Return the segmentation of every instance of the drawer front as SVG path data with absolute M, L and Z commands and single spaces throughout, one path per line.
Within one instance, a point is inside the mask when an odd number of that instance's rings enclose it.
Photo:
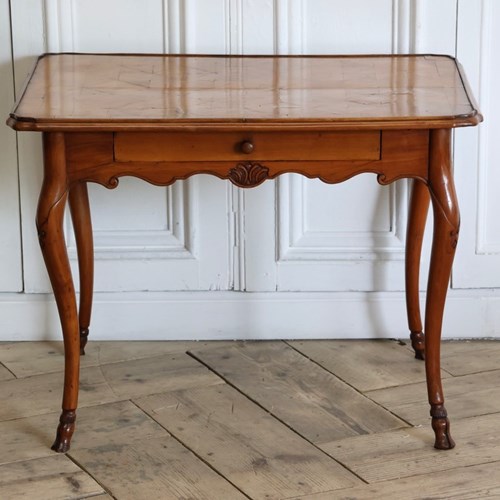
M 114 142 L 115 161 L 122 162 L 138 161 L 143 162 L 173 161 L 223 161 L 242 160 L 293 161 L 316 160 L 380 160 L 381 131 L 353 132 L 252 132 L 248 133 L 236 132 L 124 132 L 115 133 Z

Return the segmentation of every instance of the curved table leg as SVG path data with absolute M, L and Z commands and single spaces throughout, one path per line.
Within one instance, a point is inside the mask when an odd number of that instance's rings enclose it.
M 63 133 L 44 133 L 44 180 L 39 199 L 36 220 L 41 248 L 56 300 L 64 338 L 65 361 L 64 390 L 61 415 L 56 437 L 52 449 L 58 452 L 65 452 L 69 449 L 71 437 L 73 433 L 77 407 L 79 383 L 79 340 L 78 321 L 75 292 L 67 252 L 63 227 L 63 220 L 68 191 L 66 173 L 65 148 L 65 139 Z
M 425 350 L 424 341 L 425 343 L 421 317 L 419 299 L 419 273 L 422 244 L 430 201 L 430 196 L 427 186 L 420 180 L 414 179 L 413 182 L 410 204 L 406 240 L 406 258 L 405 265 L 406 299 L 408 322 L 410 333 L 411 344 L 415 352 L 415 358 L 423 360 Z
M 79 324 L 80 340 L 80 355 L 84 355 L 88 337 L 92 305 L 94 268 L 93 241 L 92 228 L 87 186 L 86 182 L 81 182 L 72 186 L 69 195 L 69 205 L 74 228 L 78 256 L 80 287 Z
M 450 434 L 450 426 L 445 407 L 440 370 L 440 345 L 443 313 L 458 236 L 460 220 L 458 206 L 451 169 L 450 141 L 451 131 L 447 129 L 431 130 L 430 143 L 429 188 L 432 198 L 434 218 L 434 231 L 427 293 L 425 323 L 425 361 L 429 402 L 431 406 L 432 426 L 435 433 L 435 448 L 442 449 L 450 449 L 456 446 Z

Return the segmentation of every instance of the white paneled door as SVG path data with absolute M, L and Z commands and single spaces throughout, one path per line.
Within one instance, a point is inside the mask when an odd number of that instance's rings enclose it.
M 374 175 L 366 174 L 334 186 L 290 174 L 247 191 L 210 176 L 195 177 L 167 188 L 154 187 L 132 178 L 122 179 L 116 191 L 93 185 L 90 191 L 96 250 L 96 291 L 93 338 L 250 338 L 305 337 L 390 337 L 406 335 L 403 264 L 409 182 L 400 181 L 390 186 L 379 186 Z M 494 138 L 500 129 L 500 73 L 494 57 L 500 50 L 500 2 L 493 0 L 176 0 L 0 0 L 0 106 L 5 116 L 37 55 L 45 51 L 112 52 L 288 54 L 391 53 L 443 53 L 457 56 L 463 63 L 487 121 L 478 128 L 455 132 L 455 171 L 463 223 L 445 321 L 445 336 L 500 336 L 500 171 L 496 167 L 500 159 Z M 26 291 L 17 295 L 0 293 L 0 320 L 12 325 L 4 338 L 57 338 L 57 320 L 33 222 L 41 179 L 41 144 L 39 134 L 15 134 L 4 126 L 0 131 L 1 158 L 0 267 L 0 292 Z M 72 263 L 76 266 L 75 243 L 67 220 L 67 243 Z M 429 241 L 424 246 L 424 270 L 429 252 Z M 420 283 L 425 289 L 425 272 Z
M 225 182 L 206 176 L 199 176 L 166 188 L 155 187 L 134 179 L 122 179 L 118 188 L 111 192 L 99 186 L 90 186 L 90 198 L 95 238 L 95 291 L 227 290 L 231 285 L 229 227 L 233 192 Z M 178 49 L 184 45 L 184 30 L 179 27 L 176 31 L 166 22 L 163 2 L 156 0 L 142 2 L 117 0 L 95 1 L 63 1 L 29 2 L 30 15 L 45 21 L 33 27 L 25 23 L 27 4 L 13 3 L 15 65 L 21 83 L 26 69 L 26 59 L 31 60 L 42 51 L 113 52 L 162 52 L 172 46 Z M 42 265 L 32 218 L 41 180 L 39 136 L 25 138 L 22 134 L 23 147 L 32 154 L 21 156 L 20 167 L 24 181 L 22 185 L 24 212 L 30 216 L 24 221 L 26 239 L 25 258 L 27 269 L 24 283 L 28 292 L 49 291 L 49 286 Z M 69 217 L 66 230 L 69 252 L 75 272 L 76 268 L 76 249 Z M 174 2 L 169 2 L 169 14 L 177 17 L 177 23 L 184 23 L 185 8 L 174 10 Z M 224 48 L 224 40 L 214 36 L 214 47 Z M 214 11 L 212 18 L 218 18 L 220 13 Z
M 389 187 L 382 187 L 377 184 L 375 175 L 365 174 L 340 185 L 327 185 L 317 180 L 310 180 L 295 174 L 280 177 L 275 186 L 267 185 L 245 195 L 246 201 L 245 221 L 247 232 L 245 279 L 247 291 L 378 291 L 400 290 L 404 289 L 404 240 L 406 227 L 407 181 L 401 181 Z M 277 16 L 275 28 L 278 34 L 286 33 L 277 48 L 279 53 L 328 54 L 357 53 L 392 53 L 409 51 L 413 34 L 409 29 L 412 13 L 408 2 L 395 2 L 391 0 L 367 1 L 318 0 L 314 2 L 296 1 L 287 7 L 288 2 L 278 2 L 278 7 L 285 7 L 284 15 Z M 255 240 L 267 241 L 265 245 L 251 244 Z
M 22 290 L 22 275 L 21 252 L 19 200 L 18 193 L 17 148 L 15 133 L 3 125 L 0 129 L 0 280 L 0 292 L 18 292 Z M 11 56 L 11 33 L 9 21 L 10 15 L 8 0 L 0 0 L 0 111 L 1 121 L 8 115 L 14 98 L 12 57 Z
M 453 279 L 453 287 L 469 289 L 480 288 L 500 288 L 500 151 L 497 140 L 500 135 L 500 68 L 497 62 L 497 56 L 500 50 L 500 2 L 493 0 L 461 0 L 458 21 L 457 55 L 465 67 L 469 80 L 485 116 L 485 121 L 479 129 L 461 130 L 456 131 L 455 163 L 455 174 L 457 181 L 457 189 L 462 209 L 462 222 L 461 239 L 457 254 L 457 263 Z

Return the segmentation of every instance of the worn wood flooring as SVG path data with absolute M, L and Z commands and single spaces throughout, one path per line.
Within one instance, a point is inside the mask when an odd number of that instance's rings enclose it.
M 414 359 L 409 343 L 397 341 L 277 341 L 259 342 L 90 342 L 82 362 L 80 407 L 71 452 L 63 456 L 50 450 L 59 414 L 63 363 L 62 343 L 0 343 L 0 499 L 62 499 L 177 500 L 300 499 L 304 500 L 371 499 L 500 499 L 500 341 L 444 342 L 442 352 L 442 373 L 446 399 L 457 447 L 449 451 L 435 451 L 428 413 L 423 362 Z

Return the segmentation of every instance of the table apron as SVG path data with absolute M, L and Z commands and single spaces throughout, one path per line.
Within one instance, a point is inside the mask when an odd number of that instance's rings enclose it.
M 265 133 L 248 135 L 249 140 L 257 140 L 259 155 L 245 154 L 234 150 L 234 145 L 247 136 L 243 134 L 229 136 L 231 147 L 226 151 L 221 149 L 216 141 L 213 150 L 208 150 L 208 145 L 219 135 L 212 132 L 206 134 L 192 133 L 192 143 L 189 142 L 190 132 L 184 132 L 181 137 L 176 133 L 112 133 L 108 132 L 86 133 L 66 133 L 66 158 L 69 184 L 82 181 L 98 183 L 109 188 L 117 187 L 120 176 L 134 176 L 156 185 L 168 185 L 196 174 L 210 174 L 230 181 L 240 187 L 253 187 L 284 173 L 298 173 L 311 178 L 318 178 L 327 183 L 339 183 L 361 173 L 375 173 L 380 184 L 387 184 L 401 178 L 418 178 L 426 182 L 428 177 L 429 145 L 429 130 L 384 130 L 379 131 L 348 133 L 341 136 L 332 133 L 310 135 L 301 140 L 294 132 L 293 137 L 286 133 L 270 136 Z M 301 154 L 300 145 L 309 148 L 305 153 Z M 187 150 L 182 160 L 182 145 Z M 272 138 L 270 146 L 265 139 Z M 203 160 L 202 152 L 208 153 Z

